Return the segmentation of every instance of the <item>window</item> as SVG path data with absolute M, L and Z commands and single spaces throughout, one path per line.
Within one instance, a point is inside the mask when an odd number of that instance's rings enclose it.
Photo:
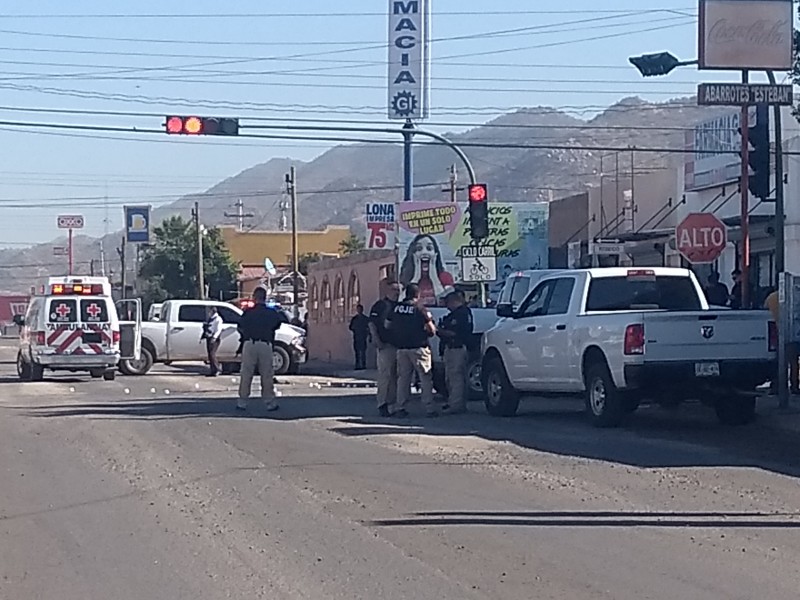
M 73 299 L 52 299 L 50 302 L 49 321 L 55 323 L 74 323 L 78 321 L 77 305 L 77 301 Z
M 86 299 L 81 301 L 81 321 L 85 323 L 107 323 L 109 320 L 106 302 L 102 300 L 92 300 Z
M 238 324 L 241 318 L 239 314 L 231 308 L 227 307 L 218 307 L 218 312 L 222 319 L 225 324 Z
M 323 280 L 321 294 L 321 299 L 322 309 L 320 317 L 320 322 L 325 323 L 331 323 L 331 310 L 332 306 L 331 297 L 331 287 L 327 275 Z
M 514 277 L 508 279 L 502 289 L 498 302 L 502 304 L 509 304 L 515 307 L 519 307 L 525 299 L 529 290 L 530 284 L 530 278 L 526 277 Z
M 207 318 L 205 306 L 196 304 L 187 304 L 180 307 L 178 314 L 178 322 L 183 322 L 204 323 Z
M 345 304 L 343 279 L 340 273 L 338 274 L 335 280 L 333 294 L 333 310 L 334 322 L 344 322 L 345 318 Z
M 655 310 L 692 311 L 701 310 L 700 300 L 690 277 L 672 276 L 659 276 L 657 277 L 606 277 L 593 279 L 590 284 L 586 306 L 586 311 L 623 311 L 640 309 L 645 310 Z
M 533 291 L 526 304 L 522 312 L 522 317 L 531 317 L 542 316 L 546 314 L 546 308 L 554 286 L 556 281 L 546 281 L 541 284 Z
M 312 321 L 317 321 L 319 318 L 319 291 L 317 283 L 315 279 L 313 279 L 310 287 L 309 302 L 309 307 L 310 317 Z
M 562 278 L 556 280 L 553 289 L 546 311 L 546 315 L 563 315 L 568 313 L 573 290 L 575 286 L 575 278 Z
M 357 273 L 353 271 L 350 276 L 348 287 L 348 300 L 347 305 L 349 314 L 355 314 L 358 305 L 361 303 L 360 298 L 360 282 Z

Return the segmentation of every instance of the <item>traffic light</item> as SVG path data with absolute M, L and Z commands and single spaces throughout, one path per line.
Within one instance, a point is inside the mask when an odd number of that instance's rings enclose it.
M 168 134 L 175 135 L 203 135 L 236 136 L 239 134 L 239 120 L 234 118 L 201 117 L 195 116 L 167 116 L 165 122 L 165 129 Z
M 471 237 L 476 240 L 484 239 L 489 237 L 489 219 L 488 196 L 488 186 L 485 184 L 471 184 L 468 188 L 468 190 Z
M 770 151 L 769 128 L 769 116 L 768 105 L 759 103 L 756 107 L 756 124 L 748 129 L 749 149 L 749 161 L 750 173 L 748 186 L 751 194 L 764 202 L 770 195 L 771 188 L 770 181 Z

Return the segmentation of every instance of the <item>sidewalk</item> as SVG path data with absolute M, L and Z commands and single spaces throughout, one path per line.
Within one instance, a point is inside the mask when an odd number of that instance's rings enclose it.
M 330 387 L 346 387 L 371 388 L 376 386 L 377 376 L 377 370 L 371 369 L 356 372 L 350 365 L 333 363 L 312 359 L 301 367 L 299 376 L 294 376 L 293 379 L 301 378 L 311 383 L 318 383 Z

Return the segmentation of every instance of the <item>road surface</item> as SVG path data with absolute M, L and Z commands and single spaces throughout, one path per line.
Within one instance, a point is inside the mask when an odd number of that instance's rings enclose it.
M 13 347 L 0 347 L 0 598 L 17 600 L 274 599 L 445 599 L 784 600 L 797 597 L 800 584 L 799 434 L 763 422 L 747 429 L 724 429 L 700 409 L 675 414 L 646 409 L 626 428 L 614 431 L 591 430 L 573 405 L 528 404 L 518 419 L 492 419 L 482 413 L 429 421 L 415 417 L 400 423 L 373 417 L 372 390 L 316 387 L 313 378 L 297 377 L 281 387 L 282 411 L 273 415 L 254 410 L 244 416 L 234 413 L 232 378 L 209 380 L 194 373 L 164 368 L 147 377 L 106 382 L 60 376 L 41 383 L 20 384 L 13 377 Z

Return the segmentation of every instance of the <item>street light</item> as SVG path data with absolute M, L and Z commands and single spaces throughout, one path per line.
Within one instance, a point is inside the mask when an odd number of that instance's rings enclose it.
M 679 66 L 685 66 L 697 64 L 698 60 L 688 61 L 681 61 L 669 52 L 660 52 L 662 53 L 648 54 L 629 58 L 629 62 L 635 66 L 644 77 L 658 76 L 667 75 Z

